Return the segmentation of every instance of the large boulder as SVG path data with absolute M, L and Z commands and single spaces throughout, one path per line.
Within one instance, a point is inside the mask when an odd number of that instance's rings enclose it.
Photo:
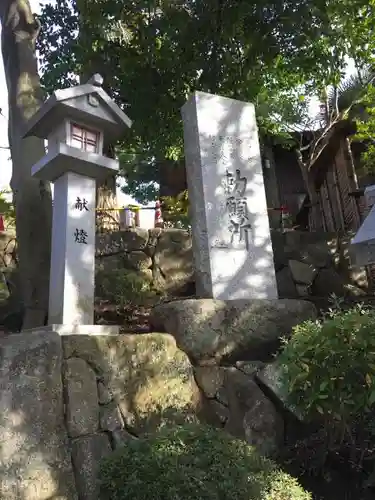
M 197 364 L 218 364 L 223 360 L 231 362 L 241 360 L 268 360 L 278 349 L 280 345 L 280 338 L 291 334 L 292 328 L 301 322 L 310 319 L 315 319 L 317 314 L 315 306 L 307 301 L 290 299 L 274 300 L 268 299 L 238 300 L 226 301 L 211 299 L 186 299 L 163 304 L 156 306 L 151 313 L 151 322 L 155 329 L 169 333 L 175 337 L 178 345 Z
M 100 381 L 101 397 L 105 391 L 112 395 L 120 411 L 121 417 L 112 404 L 107 410 L 112 409 L 111 426 L 115 425 L 113 420 L 124 421 L 126 428 L 136 435 L 153 430 L 163 425 L 183 422 L 194 418 L 200 410 L 201 397 L 199 389 L 194 379 L 193 369 L 187 356 L 176 345 L 175 339 L 170 335 L 154 333 L 150 334 L 108 336 L 72 336 L 64 337 L 63 341 L 65 356 L 68 360 L 78 358 L 86 361 L 92 368 Z M 105 422 L 109 420 L 102 409 L 102 429 Z
M 7 336 L 0 340 L 0 416 L 0 500 L 39 500 L 46 499 L 77 500 L 68 439 L 64 419 L 63 387 L 61 375 L 62 360 L 61 337 L 50 332 L 46 333 L 41 331 Z
M 227 396 L 229 412 L 229 417 L 224 428 L 231 434 L 245 440 L 250 444 L 256 447 L 261 454 L 270 456 L 277 452 L 283 439 L 283 420 L 272 403 L 264 394 L 257 384 L 249 377 L 235 368 L 227 368 L 225 372 L 224 387 Z
M 294 282 L 307 285 L 310 285 L 313 281 L 317 273 L 316 269 L 313 265 L 298 261 L 299 260 L 289 260 L 289 266 Z

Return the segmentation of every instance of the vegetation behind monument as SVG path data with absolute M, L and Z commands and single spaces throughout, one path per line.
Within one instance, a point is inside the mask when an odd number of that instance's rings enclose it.
M 271 134 L 278 140 L 306 150 L 299 158 L 308 193 L 314 198 L 310 171 L 334 124 L 347 117 L 348 107 L 337 109 L 335 97 L 330 103 L 328 88 L 339 89 L 348 57 L 352 58 L 359 76 L 372 61 L 374 42 L 370 28 L 374 4 L 365 1 L 345 2 L 333 1 L 323 4 L 316 0 L 301 2 L 258 2 L 254 5 L 247 2 L 210 2 L 206 0 L 156 3 L 142 2 L 125 6 L 112 0 L 102 0 L 94 3 L 83 0 L 75 3 L 65 0 L 53 7 L 47 4 L 40 18 L 44 27 L 38 42 L 42 63 L 43 83 L 47 92 L 57 87 L 71 85 L 71 74 L 81 74 L 88 63 L 106 76 L 108 88 L 121 105 L 126 107 L 134 120 L 131 140 L 117 146 L 127 183 L 124 190 L 142 202 L 158 195 L 156 183 L 164 180 L 166 171 L 171 171 L 169 187 L 161 186 L 162 195 L 175 197 L 181 193 L 184 182 L 183 165 L 182 128 L 179 110 L 192 90 L 202 90 L 255 103 L 261 135 Z M 315 136 L 310 149 L 290 135 L 291 129 L 300 131 L 313 125 L 307 113 L 311 95 L 319 97 L 326 107 L 321 117 L 322 133 Z M 71 34 L 75 29 L 78 36 L 72 39 Z

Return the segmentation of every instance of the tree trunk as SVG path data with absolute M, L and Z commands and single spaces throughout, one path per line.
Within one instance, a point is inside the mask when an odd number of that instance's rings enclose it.
M 0 20 L 2 27 L 2 53 L 8 91 L 9 113 L 8 134 L 12 160 L 12 172 L 11 185 L 16 215 L 16 230 L 18 243 L 19 269 L 25 313 L 22 329 L 37 327 L 44 324 L 48 311 L 52 208 L 50 184 L 31 177 L 31 167 L 45 154 L 44 141 L 34 137 L 22 139 L 23 128 L 30 117 L 35 113 L 42 103 L 42 97 L 35 53 L 35 43 L 39 30 L 39 25 L 34 18 L 28 0 L 0 0 Z

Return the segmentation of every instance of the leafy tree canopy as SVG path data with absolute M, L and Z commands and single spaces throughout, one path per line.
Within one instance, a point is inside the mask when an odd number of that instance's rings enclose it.
M 293 124 L 306 120 L 309 97 L 322 91 L 328 85 L 337 85 L 343 76 L 347 57 L 354 59 L 358 67 L 370 62 L 375 44 L 369 39 L 375 0 L 340 0 L 259 0 L 255 3 L 244 0 L 59 0 L 53 5 L 45 5 L 41 15 L 42 30 L 38 42 L 43 84 L 47 92 L 76 83 L 77 75 L 87 75 L 95 71 L 103 74 L 107 91 L 135 122 L 131 132 L 118 147 L 118 152 L 128 184 L 126 190 L 141 202 L 154 196 L 154 182 L 158 181 L 160 163 L 166 160 L 177 160 L 183 158 L 182 128 L 180 109 L 192 91 L 201 90 L 255 103 L 261 133 L 271 133 L 285 138 L 285 123 Z

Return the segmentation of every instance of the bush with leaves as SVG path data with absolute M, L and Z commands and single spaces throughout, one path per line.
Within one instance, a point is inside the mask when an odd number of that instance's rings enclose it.
M 325 431 L 327 451 L 344 446 L 354 452 L 351 458 L 355 461 L 354 454 L 369 437 L 373 431 L 367 426 L 375 409 L 375 310 L 357 306 L 346 311 L 331 311 L 329 316 L 317 321 L 307 321 L 295 327 L 293 336 L 286 341 L 284 348 L 278 359 L 281 372 L 281 379 L 291 406 L 295 407 L 307 420 L 321 422 Z
M 244 442 L 232 438 L 223 431 L 199 424 L 188 424 L 180 427 L 164 428 L 157 433 L 129 442 L 110 456 L 103 462 L 101 472 L 101 500 L 142 500 L 146 499 L 163 500 L 238 500 L 310 500 L 312 496 L 301 488 L 295 479 L 278 469 L 274 463 L 262 457 L 251 447 Z
M 188 210 L 189 207 L 188 192 L 189 191 L 185 190 L 176 197 L 163 197 L 162 200 L 163 217 L 165 221 L 167 226 L 171 227 L 175 227 L 181 229 L 190 229 L 190 222 Z
M 117 306 L 122 307 L 130 305 L 145 305 L 151 300 L 155 300 L 157 293 L 152 284 L 152 282 L 148 276 L 126 269 L 117 269 L 112 271 L 102 270 L 98 272 L 96 280 L 99 285 L 97 291 L 98 295 L 109 300 Z

